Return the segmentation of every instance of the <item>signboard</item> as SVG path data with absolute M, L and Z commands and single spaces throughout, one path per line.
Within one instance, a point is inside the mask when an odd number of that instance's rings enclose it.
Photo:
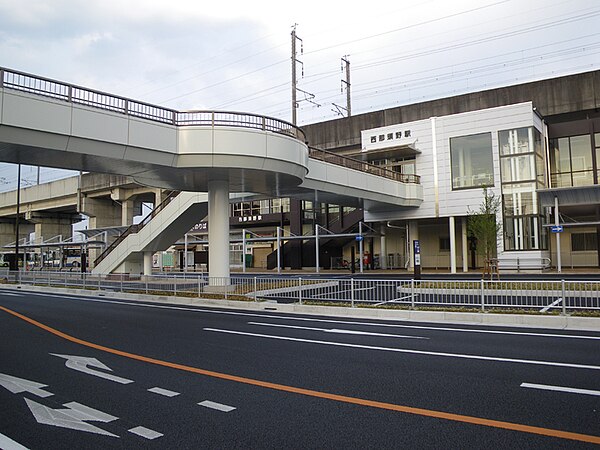
M 418 240 L 413 240 L 413 256 L 414 274 L 414 278 L 416 279 L 420 279 L 421 271 L 420 247 L 420 241 Z
M 363 236 L 361 235 L 357 235 L 355 238 L 356 241 L 358 242 L 363 241 Z
M 551 232 L 555 233 L 559 233 L 563 232 L 563 226 L 561 225 L 555 225 L 550 227 L 551 231 Z

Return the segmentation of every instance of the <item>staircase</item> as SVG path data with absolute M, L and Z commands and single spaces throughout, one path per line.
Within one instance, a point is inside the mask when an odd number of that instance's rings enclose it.
M 208 197 L 207 193 L 187 192 L 174 192 L 153 210 L 141 223 L 132 225 L 96 258 L 92 273 L 99 274 L 106 274 L 117 270 L 125 261 L 134 258 L 140 259 L 144 252 L 164 251 L 208 214 Z
M 331 257 L 342 256 L 342 248 L 353 239 L 349 237 L 343 238 L 334 238 L 324 234 L 319 237 L 320 249 L 319 259 L 325 268 L 329 268 L 330 260 Z M 314 239 L 308 239 L 302 242 L 301 250 L 297 245 L 294 249 L 294 242 L 290 241 L 286 242 L 282 247 L 281 252 L 281 260 L 282 266 L 286 266 L 286 261 L 288 261 L 292 251 L 302 251 L 302 267 L 314 266 L 316 262 L 315 253 L 315 244 Z M 344 214 L 343 220 L 337 219 L 329 223 L 328 230 L 335 234 L 350 233 L 357 230 L 358 224 L 363 218 L 363 211 L 360 209 L 354 209 Z M 267 256 L 267 269 L 271 270 L 277 268 L 277 249 Z

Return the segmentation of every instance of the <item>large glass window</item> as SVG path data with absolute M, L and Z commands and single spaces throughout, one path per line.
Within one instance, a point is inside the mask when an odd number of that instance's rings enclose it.
M 591 139 L 591 135 L 581 135 L 554 139 L 550 140 L 550 167 L 552 186 L 557 187 L 584 186 L 594 184 L 594 169 L 592 153 Z
M 505 250 L 520 250 L 547 249 L 547 241 L 541 229 L 542 223 L 542 218 L 537 200 L 536 188 L 545 186 L 545 175 L 541 133 L 533 127 L 526 127 L 512 130 L 499 131 L 498 136 L 499 141 L 503 207 L 504 225 L 504 244 Z
M 463 189 L 494 185 L 492 149 L 492 145 L 491 132 L 467 136 L 455 137 L 450 139 L 451 162 L 452 176 L 452 189 Z

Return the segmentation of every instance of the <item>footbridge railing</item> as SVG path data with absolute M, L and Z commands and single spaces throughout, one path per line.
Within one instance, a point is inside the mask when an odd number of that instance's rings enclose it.
M 248 113 L 224 111 L 179 111 L 83 87 L 35 75 L 0 67 L 0 88 L 7 88 L 43 96 L 75 104 L 83 105 L 176 126 L 222 126 L 248 128 L 268 131 L 293 137 L 306 143 L 305 134 L 299 127 L 279 119 Z M 310 148 L 308 157 L 405 183 L 420 184 L 419 175 L 402 174 L 355 159 L 315 148 Z
M 301 129 L 287 122 L 274 118 L 248 113 L 221 111 L 179 111 L 95 90 L 35 75 L 0 67 L 0 87 L 8 88 L 31 93 L 64 101 L 75 104 L 79 104 L 154 121 L 179 126 L 228 126 L 259 129 L 293 137 L 304 142 L 306 137 Z
M 420 176 L 412 174 L 404 174 L 380 167 L 360 160 L 344 156 L 324 150 L 318 149 L 313 147 L 309 147 L 309 157 L 329 163 L 364 172 L 390 179 L 403 183 L 420 184 Z

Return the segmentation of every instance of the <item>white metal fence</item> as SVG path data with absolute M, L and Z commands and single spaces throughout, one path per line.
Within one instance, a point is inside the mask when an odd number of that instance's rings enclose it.
M 204 274 L 176 274 L 145 276 L 131 276 L 127 274 L 96 275 L 76 272 L 50 272 L 32 271 L 10 272 L 6 270 L 0 273 L 0 279 L 6 283 L 12 283 L 158 295 L 229 299 L 245 301 L 267 301 L 287 303 L 303 303 L 360 307 L 401 308 L 457 308 L 482 311 L 521 309 L 545 313 L 550 312 L 566 313 L 581 310 L 600 310 L 600 281 L 500 281 L 496 280 L 458 281 L 432 280 L 381 280 L 358 278 L 309 278 L 254 276 L 232 276 L 228 278 L 210 278 Z

